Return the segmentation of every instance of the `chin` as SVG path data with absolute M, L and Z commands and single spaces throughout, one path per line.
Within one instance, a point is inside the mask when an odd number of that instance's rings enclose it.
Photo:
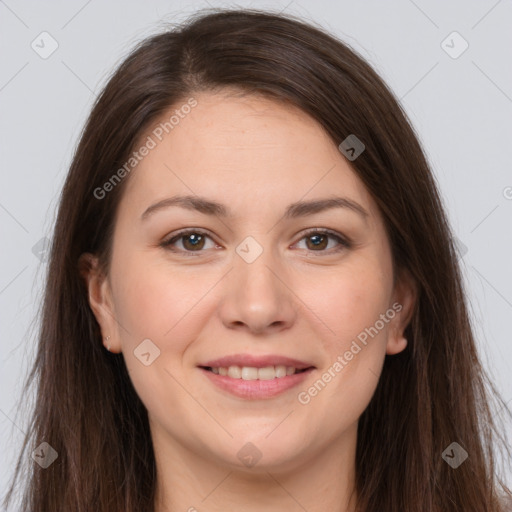
M 262 434 L 262 430 L 251 432 L 245 430 L 243 435 L 236 435 L 229 441 L 229 445 L 219 453 L 216 446 L 217 457 L 233 470 L 240 471 L 245 471 L 253 473 L 286 471 L 299 465 L 302 459 L 306 457 L 304 451 L 304 443 L 297 437 L 296 439 L 282 436 L 276 431 L 266 437 L 271 430 L 265 429 Z

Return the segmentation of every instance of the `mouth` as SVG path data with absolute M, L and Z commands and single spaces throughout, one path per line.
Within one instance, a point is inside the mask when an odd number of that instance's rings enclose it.
M 310 367 L 299 369 L 292 366 L 278 365 L 276 366 L 272 365 L 258 368 L 258 367 L 245 366 L 241 367 L 236 365 L 232 365 L 228 367 L 218 367 L 200 366 L 200 368 L 221 376 L 226 376 L 233 379 L 254 380 L 266 380 L 279 379 L 288 376 L 306 372 L 314 367 Z
M 287 391 L 301 383 L 317 368 L 312 365 L 292 358 L 277 356 L 252 356 L 246 354 L 242 355 L 229 356 L 197 366 L 211 382 L 223 391 L 241 398 L 250 399 L 267 399 Z

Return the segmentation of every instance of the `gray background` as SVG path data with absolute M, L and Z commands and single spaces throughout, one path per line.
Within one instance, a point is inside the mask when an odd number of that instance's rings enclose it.
M 512 140 L 512 56 L 512 0 L 429 2 L 425 0 L 359 1 L 286 0 L 282 2 L 245 1 L 237 3 L 194 1 L 45 1 L 0 0 L 0 109 L 0 227 L 1 231 L 0 276 L 0 450 L 0 492 L 2 496 L 25 430 L 26 415 L 16 412 L 23 380 L 35 349 L 33 337 L 44 272 L 44 237 L 50 238 L 58 197 L 77 139 L 96 95 L 110 73 L 137 41 L 173 22 L 180 21 L 196 9 L 212 6 L 269 8 L 310 18 L 354 47 L 375 67 L 401 100 L 420 137 L 437 178 L 448 209 L 450 219 L 461 245 L 462 263 L 480 350 L 484 363 L 506 401 L 512 404 L 512 348 L 510 332 L 512 314 L 512 272 L 510 267 L 512 242 L 512 179 L 510 151 Z M 39 52 L 52 48 L 49 36 L 38 36 L 46 30 L 59 45 L 55 52 L 44 60 L 31 46 L 33 40 Z M 449 35 L 456 30 L 463 39 Z M 512 440 L 510 424 L 505 432 Z M 28 396 L 20 400 L 30 406 Z M 460 56 L 466 40 L 469 46 Z

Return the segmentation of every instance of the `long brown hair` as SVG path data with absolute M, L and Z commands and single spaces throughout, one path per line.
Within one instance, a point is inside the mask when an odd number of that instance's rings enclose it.
M 153 510 L 156 470 L 146 410 L 133 387 L 121 354 L 112 354 L 103 349 L 99 327 L 89 305 L 79 266 L 80 254 L 96 253 L 108 271 L 116 210 L 129 175 L 100 200 L 94 194 L 128 158 L 139 138 L 161 115 L 199 91 L 230 89 L 246 94 L 258 94 L 299 107 L 322 125 L 337 146 L 352 133 L 365 144 L 365 152 L 350 164 L 378 204 L 391 244 L 395 268 L 409 270 L 419 291 L 415 311 L 406 331 L 409 346 L 397 356 L 387 356 L 374 397 L 359 420 L 356 464 L 358 507 L 361 512 L 410 510 L 416 512 L 503 512 L 500 495 L 512 495 L 498 475 L 494 451 L 500 442 L 510 459 L 510 454 L 492 412 L 494 404 L 511 414 L 479 362 L 452 235 L 436 185 L 417 137 L 395 97 L 372 68 L 347 45 L 313 25 L 295 17 L 254 10 L 215 10 L 196 14 L 185 23 L 142 41 L 116 70 L 97 99 L 82 134 L 62 192 L 49 259 L 36 358 L 23 390 L 37 384 L 37 400 L 6 503 L 10 503 L 23 468 L 29 473 L 18 510 L 44 512 L 136 512 Z M 45 440 L 58 454 L 56 461 L 44 470 L 27 455 Z M 455 441 L 469 456 L 456 470 L 441 455 Z

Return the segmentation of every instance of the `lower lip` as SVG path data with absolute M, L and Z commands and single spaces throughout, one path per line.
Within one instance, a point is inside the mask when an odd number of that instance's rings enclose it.
M 300 384 L 310 375 L 314 368 L 311 368 L 303 372 L 283 377 L 266 380 L 251 380 L 237 379 L 220 375 L 201 368 L 199 369 L 218 387 L 238 397 L 248 399 L 264 399 L 271 398 L 284 392 Z

